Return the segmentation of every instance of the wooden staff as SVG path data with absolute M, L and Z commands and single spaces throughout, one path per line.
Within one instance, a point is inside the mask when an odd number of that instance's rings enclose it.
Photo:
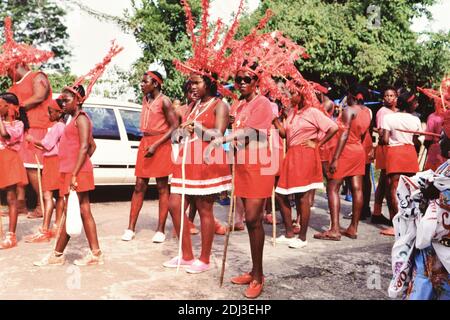
M 177 274 L 178 274 L 181 263 L 182 255 L 182 241 L 183 237 L 184 221 L 185 209 L 184 211 L 185 199 L 185 178 L 186 180 L 185 165 L 187 152 L 186 151 L 188 145 L 189 139 L 189 137 L 186 137 L 184 143 L 182 154 L 182 187 L 181 208 L 181 221 L 179 239 L 178 259 L 177 270 Z
M 441 136 L 440 134 L 429 132 L 422 131 L 406 130 L 400 129 L 396 129 L 394 130 L 406 133 L 410 133 L 416 135 L 426 135 L 440 138 Z
M 234 211 L 236 198 L 234 194 L 235 167 L 233 163 L 232 168 L 232 183 L 231 198 L 229 210 L 228 215 L 228 226 L 225 239 L 223 256 L 222 259 L 222 265 L 220 277 L 220 286 L 221 288 L 223 284 L 226 262 L 227 252 L 231 231 L 232 229 L 234 232 L 234 217 L 235 209 Z
M 38 177 L 39 195 L 39 200 L 42 211 L 45 216 L 45 209 L 43 197 L 42 183 L 41 170 L 41 165 L 38 158 L 37 154 L 35 154 L 35 156 L 36 162 L 38 166 L 37 171 Z

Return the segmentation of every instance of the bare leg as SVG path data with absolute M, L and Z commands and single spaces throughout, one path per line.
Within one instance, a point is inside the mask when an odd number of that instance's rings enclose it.
M 39 186 L 37 169 L 26 169 L 28 178 L 33 190 L 36 193 L 37 197 L 39 199 Z M 40 204 L 39 200 L 37 202 L 37 207 L 39 207 L 40 209 Z M 43 212 L 43 208 L 41 208 L 42 212 Z
M 371 214 L 370 209 L 370 201 L 372 188 L 371 177 L 370 170 L 371 172 L 371 165 L 370 163 L 365 165 L 365 174 L 363 178 L 363 202 L 361 216 L 360 218 L 364 219 L 365 218 L 370 218 Z
M 14 185 L 15 186 L 10 186 L 6 188 L 7 196 L 7 201 L 9 209 L 9 232 L 15 233 L 17 224 L 18 216 L 16 202 L 17 202 L 16 191 L 16 186 Z
M 215 219 L 213 213 L 214 196 L 209 195 L 207 196 L 201 196 L 195 197 L 195 202 L 198 209 L 199 214 L 201 223 L 201 254 L 199 260 L 207 264 L 209 264 L 212 246 L 214 237 L 215 229 Z
M 358 224 L 360 219 L 363 202 L 363 193 L 362 189 L 363 181 L 363 176 L 352 176 L 350 182 L 351 180 L 352 193 L 353 197 L 352 206 L 352 218 L 350 226 L 343 232 L 344 235 L 353 238 L 357 236 L 357 232 Z
M 377 187 L 375 193 L 374 207 L 373 214 L 375 216 L 381 216 L 382 214 L 382 205 L 384 197 L 388 195 L 386 194 L 388 181 L 387 180 L 386 170 L 382 169 L 380 173 L 380 174 Z
M 56 214 L 55 223 L 58 227 L 60 224 L 61 220 L 64 209 L 64 205 L 65 205 L 64 201 L 64 197 L 59 196 L 59 193 L 56 202 Z
M 258 283 L 262 283 L 263 273 L 263 252 L 265 235 L 263 227 L 263 210 L 265 202 L 265 199 L 243 199 L 245 210 L 245 215 L 246 223 L 249 235 L 253 267 L 252 268 L 251 274 L 254 280 Z
M 79 193 L 77 192 L 78 197 L 79 197 L 81 216 L 86 235 L 90 248 L 92 252 L 97 252 L 100 250 L 99 245 L 96 227 L 95 221 L 92 215 L 89 198 L 89 192 L 83 192 Z
M 178 238 L 180 237 L 181 221 L 181 195 L 172 193 L 169 198 L 169 212 L 172 218 L 173 225 L 177 234 Z M 190 260 L 194 259 L 190 234 L 190 231 L 187 224 L 188 218 L 186 214 L 184 209 L 183 214 L 185 215 L 184 219 L 182 247 L 182 260 Z
M 48 231 L 50 227 L 51 219 L 52 215 L 55 205 L 53 201 L 53 192 L 51 191 L 45 191 L 44 194 L 44 206 L 45 206 L 43 223 L 42 226 L 43 231 Z
M 136 226 L 137 221 L 141 208 L 142 210 L 143 203 L 149 180 L 148 178 L 142 178 L 136 177 L 136 183 L 131 202 L 130 214 L 129 223 L 128 229 L 134 231 Z
M 299 212 L 301 229 L 300 230 L 299 237 L 302 241 L 306 241 L 307 230 L 308 228 L 310 216 L 312 195 L 314 190 L 309 190 L 308 192 L 296 194 L 296 203 L 297 209 Z
M 341 235 L 340 234 L 339 218 L 340 208 L 340 204 L 339 189 L 342 184 L 343 180 L 341 179 L 330 179 L 327 184 L 328 204 L 329 204 L 331 225 L 328 231 L 320 233 L 315 233 L 314 238 L 326 240 L 340 240 Z
M 71 237 L 67 234 L 66 229 L 66 218 L 64 218 L 61 226 L 61 230 L 59 230 L 60 234 L 55 247 L 55 251 L 58 253 L 62 254 L 64 251 Z M 66 196 L 65 199 L 64 203 L 64 207 L 65 217 L 67 217 L 67 205 L 68 196 Z
M 276 194 L 279 200 L 278 202 L 280 206 L 280 211 L 284 222 L 286 233 L 286 238 L 292 238 L 294 237 L 294 233 L 292 219 L 292 215 L 291 208 L 289 202 L 288 196 L 286 195 Z
M 156 178 L 157 188 L 159 196 L 159 215 L 158 226 L 157 231 L 164 233 L 165 227 L 166 222 L 168 214 L 168 207 L 170 192 L 170 188 L 168 182 L 168 177 L 164 177 L 160 178 Z

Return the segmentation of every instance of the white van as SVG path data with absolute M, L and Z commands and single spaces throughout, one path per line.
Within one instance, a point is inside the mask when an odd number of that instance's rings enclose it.
M 136 161 L 138 148 L 142 135 L 140 131 L 140 118 L 142 106 L 138 104 L 111 99 L 101 98 L 88 98 L 83 105 L 83 109 L 89 116 L 93 124 L 93 134 L 97 147 L 96 151 L 91 159 L 94 167 L 94 171 L 95 185 L 134 185 L 136 179 L 134 175 Z M 151 178 L 150 183 L 155 185 L 155 180 Z M 55 99 L 60 95 L 55 95 Z

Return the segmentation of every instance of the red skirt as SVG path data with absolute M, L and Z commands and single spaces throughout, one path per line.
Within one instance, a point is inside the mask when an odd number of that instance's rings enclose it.
M 263 150 L 259 150 L 251 149 L 251 153 L 248 147 L 239 151 L 237 157 L 237 163 L 235 166 L 235 195 L 238 197 L 253 199 L 262 199 L 271 197 L 275 181 L 275 175 L 278 170 L 278 165 L 274 165 L 269 152 L 266 152 L 267 157 L 267 161 L 263 161 L 262 157 L 257 153 L 265 151 Z
M 334 179 L 342 179 L 346 177 L 357 176 L 365 176 L 366 154 L 362 144 L 352 144 L 347 143 L 344 148 L 337 162 L 337 168 L 335 173 L 329 175 L 329 178 Z
M 309 147 L 298 145 L 289 148 L 282 166 L 280 178 L 276 190 L 277 193 L 286 195 L 306 192 L 313 189 L 323 188 L 323 182 L 322 167 L 319 148 L 314 149 Z
M 43 156 L 44 150 L 39 148 L 35 146 L 35 144 L 29 142 L 24 139 L 21 146 L 20 155 L 23 161 L 24 166 L 27 168 L 37 168 L 38 166 L 36 159 L 36 155 L 37 156 L 42 169 L 43 161 Z M 34 137 L 35 140 L 40 141 L 44 138 L 48 131 L 47 129 L 37 128 L 29 128 L 26 133 Z
M 198 139 L 188 144 L 185 164 L 185 172 L 184 187 L 183 189 L 182 168 L 182 163 L 184 148 L 181 148 L 179 155 L 173 166 L 173 175 L 171 179 L 171 193 L 191 195 L 208 195 L 220 193 L 220 192 L 230 190 L 232 186 L 232 178 L 230 169 L 230 165 L 223 147 L 216 148 L 212 153 L 211 158 L 212 163 L 207 164 L 204 159 L 204 151 L 209 143 Z
M 382 145 L 378 145 L 375 150 L 375 161 L 376 169 L 385 170 L 386 168 L 386 148 L 387 146 Z
M 7 148 L 0 150 L 0 189 L 15 185 L 19 185 L 23 186 L 28 184 L 28 180 L 26 170 L 23 163 L 21 158 L 18 152 Z
M 95 189 L 95 187 L 93 171 L 88 171 L 86 172 L 80 172 L 77 176 L 77 180 L 78 186 L 76 190 L 78 193 L 90 191 Z M 71 173 L 60 173 L 59 184 L 60 182 L 59 189 L 59 195 L 62 196 L 68 195 L 70 190 L 70 186 L 72 175 Z
M 141 141 L 139 146 L 136 164 L 135 172 L 135 176 L 142 178 L 151 178 L 166 177 L 172 174 L 173 167 L 171 154 L 172 150 L 171 143 L 170 139 L 168 140 L 159 147 L 157 149 L 155 153 L 152 157 L 145 157 L 148 148 L 156 141 L 160 139 L 162 135 L 157 135 L 153 136 L 144 136 Z
M 386 154 L 386 174 L 401 173 L 417 173 L 419 170 L 418 160 L 415 148 L 413 145 L 402 145 L 398 146 L 388 146 Z
M 49 157 L 44 157 L 43 163 L 42 178 L 42 187 L 43 191 L 52 191 L 59 190 L 60 185 L 59 182 L 60 175 L 59 168 L 59 156 L 51 156 Z

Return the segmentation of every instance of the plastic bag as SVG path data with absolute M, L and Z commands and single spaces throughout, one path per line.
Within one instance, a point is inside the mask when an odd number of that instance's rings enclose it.
M 75 236 L 81 234 L 82 227 L 82 223 L 80 210 L 79 199 L 76 191 L 71 190 L 68 197 L 67 210 L 66 226 L 66 230 L 67 234 L 71 236 Z

